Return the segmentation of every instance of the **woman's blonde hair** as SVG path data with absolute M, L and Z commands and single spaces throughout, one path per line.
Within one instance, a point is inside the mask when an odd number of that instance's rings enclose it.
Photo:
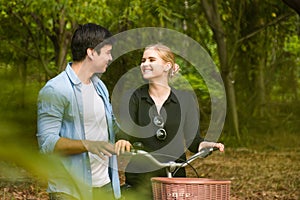
M 163 44 L 159 43 L 155 44 L 153 44 L 146 47 L 145 50 L 155 50 L 163 61 L 172 63 L 171 64 L 170 77 L 174 76 L 179 70 L 179 66 L 176 62 L 175 64 L 175 57 L 173 53 L 170 48 Z

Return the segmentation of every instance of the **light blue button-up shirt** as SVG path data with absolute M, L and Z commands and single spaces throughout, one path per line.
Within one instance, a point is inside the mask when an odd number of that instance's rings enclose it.
M 37 121 L 38 129 L 37 137 L 39 146 L 42 153 L 52 154 L 56 143 L 60 137 L 63 137 L 78 140 L 84 140 L 85 136 L 83 118 L 83 108 L 81 92 L 81 82 L 71 67 L 71 63 L 69 63 L 64 71 L 54 78 L 48 81 L 46 85 L 40 91 L 38 99 L 38 117 Z M 91 171 L 88 152 L 80 154 L 62 157 L 58 160 L 62 165 L 61 170 L 50 170 L 48 185 L 48 192 L 63 192 L 74 196 L 80 199 L 88 200 L 92 199 L 92 191 L 91 187 L 92 183 Z M 105 85 L 95 74 L 91 79 L 99 96 L 103 99 L 107 119 L 110 142 L 114 143 L 114 134 L 113 127 L 114 119 L 111 105 L 109 101 L 109 94 Z M 115 198 L 120 198 L 120 185 L 117 167 L 117 159 L 115 155 L 109 158 L 109 174 L 111 179 L 111 183 L 114 191 Z

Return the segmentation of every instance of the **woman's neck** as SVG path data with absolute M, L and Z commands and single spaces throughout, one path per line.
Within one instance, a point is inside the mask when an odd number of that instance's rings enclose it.
M 166 85 L 154 83 L 149 83 L 149 94 L 155 97 L 161 97 L 167 95 L 165 94 L 169 94 L 171 89 L 169 85 Z
M 158 114 L 160 109 L 169 96 L 171 91 L 171 89 L 169 85 L 165 85 L 159 84 L 149 83 L 149 94 L 155 103 L 158 109 Z

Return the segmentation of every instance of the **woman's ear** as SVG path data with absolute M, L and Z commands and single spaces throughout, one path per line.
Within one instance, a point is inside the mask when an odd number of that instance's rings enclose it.
M 166 65 L 166 69 L 163 71 L 169 71 L 172 67 L 171 63 L 167 63 Z

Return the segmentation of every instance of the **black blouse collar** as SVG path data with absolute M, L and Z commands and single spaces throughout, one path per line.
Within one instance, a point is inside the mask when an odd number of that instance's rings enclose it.
M 147 84 L 145 85 L 140 88 L 141 96 L 142 99 L 146 99 L 146 101 L 150 103 L 154 103 L 148 91 L 149 87 L 149 84 Z M 171 88 L 171 92 L 165 103 L 170 103 L 171 101 L 175 103 L 178 103 L 178 99 L 177 99 L 175 94 L 174 93 L 175 90 L 172 86 Z

